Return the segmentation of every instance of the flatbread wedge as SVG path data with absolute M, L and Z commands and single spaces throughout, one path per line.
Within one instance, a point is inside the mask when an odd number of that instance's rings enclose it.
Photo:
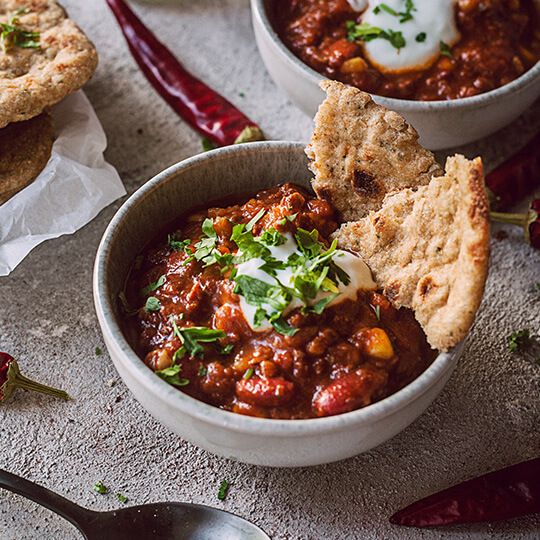
M 16 16 L 16 27 L 27 32 L 38 32 L 38 46 L 21 46 L 14 42 L 13 33 L 3 36 L 0 51 L 0 129 L 11 123 L 27 120 L 41 114 L 46 108 L 55 104 L 71 93 L 80 88 L 94 73 L 97 63 L 97 54 L 93 45 L 84 34 L 66 14 L 62 7 L 55 0 L 0 0 L 0 22 L 7 23 Z
M 379 210 L 358 221 L 344 224 L 336 234 L 340 246 L 358 253 L 371 268 L 376 282 L 395 306 L 411 308 L 425 332 L 431 346 L 440 350 L 447 350 L 462 340 L 470 329 L 482 297 L 488 269 L 489 249 L 489 208 L 484 184 L 481 158 L 470 161 L 459 155 L 447 159 L 445 176 L 433 178 L 430 183 L 415 190 L 407 189 L 386 196 Z
M 49 160 L 54 139 L 52 119 L 47 112 L 30 120 L 14 123 L 0 130 L 0 205 L 29 184 L 38 176 Z
M 418 134 L 400 115 L 374 103 L 369 94 L 335 81 L 324 80 L 320 86 L 327 92 L 327 97 L 321 105 L 315 118 L 315 129 L 306 153 L 310 161 L 310 168 L 315 176 L 312 186 L 319 197 L 329 200 L 338 211 L 343 221 L 360 219 L 373 210 L 378 210 L 385 195 L 389 192 L 427 184 L 433 176 L 441 175 L 442 171 L 431 152 L 423 148 L 418 142 Z

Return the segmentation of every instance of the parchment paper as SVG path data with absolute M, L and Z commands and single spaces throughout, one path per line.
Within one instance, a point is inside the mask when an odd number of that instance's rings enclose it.
M 94 218 L 101 210 L 126 193 L 117 171 L 104 160 L 103 152 L 107 144 L 104 131 L 90 103 L 83 92 L 79 90 L 54 107 L 52 112 L 56 137 L 49 162 L 34 182 L 0 206 L 0 276 L 8 275 L 34 247 L 47 240 L 75 232 Z

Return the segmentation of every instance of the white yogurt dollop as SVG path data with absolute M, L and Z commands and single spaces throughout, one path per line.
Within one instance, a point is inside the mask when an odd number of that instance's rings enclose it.
M 388 31 L 401 32 L 406 44 L 401 49 L 396 49 L 387 39 L 379 38 L 363 43 L 365 55 L 381 72 L 390 73 L 397 73 L 425 69 L 435 62 L 441 54 L 441 42 L 451 47 L 458 41 L 460 37 L 455 18 L 455 0 L 414 0 L 413 5 L 415 9 L 410 12 L 412 18 L 404 22 L 400 22 L 401 17 L 392 14 L 380 7 L 383 3 L 398 14 L 406 11 L 406 0 L 387 0 L 383 2 L 376 0 L 369 0 L 368 5 L 361 17 L 361 22 Z M 355 10 L 353 2 L 349 2 Z M 354 2 L 355 5 L 362 2 Z
M 371 271 L 365 262 L 359 257 L 349 252 L 337 249 L 332 260 L 349 275 L 350 281 L 347 285 L 338 283 L 339 295 L 328 304 L 333 305 L 347 299 L 356 299 L 358 290 L 376 290 L 376 285 L 372 278 Z M 237 275 L 246 275 L 272 285 L 279 283 L 289 288 L 292 284 L 294 276 L 292 267 L 276 271 L 275 277 L 260 269 L 266 262 L 260 258 L 253 258 L 236 266 Z M 298 251 L 296 242 L 291 234 L 285 234 L 286 242 L 282 245 L 269 247 L 273 258 L 286 263 L 290 255 Z M 254 319 L 257 307 L 248 303 L 243 296 L 240 296 L 240 306 L 246 320 L 252 329 L 256 331 L 265 331 L 272 328 L 271 324 L 265 319 L 259 327 L 254 327 Z M 284 313 L 284 315 L 303 305 L 302 301 L 294 297 Z M 320 292 L 312 302 L 311 306 L 331 294 L 327 292 Z M 263 304 L 263 308 L 269 308 Z

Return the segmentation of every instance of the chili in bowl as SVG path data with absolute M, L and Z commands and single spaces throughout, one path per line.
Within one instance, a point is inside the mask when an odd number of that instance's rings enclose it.
M 411 0 L 333 0 L 326 2 L 315 0 L 296 0 L 292 2 L 277 0 L 252 0 L 253 22 L 259 50 L 268 70 L 276 82 L 303 111 L 312 116 L 323 98 L 317 86 L 323 77 L 338 80 L 370 92 L 377 102 L 402 114 L 419 131 L 424 147 L 438 149 L 464 144 L 486 136 L 514 120 L 540 95 L 540 3 L 536 0 Z
M 128 387 L 145 408 L 172 431 L 214 453 L 249 463 L 274 466 L 299 466 L 326 463 L 355 455 L 385 441 L 411 423 L 441 391 L 460 355 L 461 344 L 446 354 L 432 351 L 410 311 L 394 309 L 375 288 L 368 270 L 352 272 L 362 266 L 353 254 L 339 251 L 330 238 L 338 224 L 331 204 L 313 197 L 302 143 L 268 142 L 228 147 L 193 157 L 168 169 L 143 186 L 123 205 L 107 228 L 99 248 L 94 273 L 94 294 L 97 314 L 111 358 Z M 252 270 L 255 257 L 278 279 L 261 291 L 266 279 Z M 118 303 L 118 294 L 123 292 L 124 306 Z

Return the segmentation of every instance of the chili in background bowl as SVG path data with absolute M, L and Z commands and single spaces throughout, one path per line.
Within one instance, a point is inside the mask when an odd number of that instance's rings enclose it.
M 376 102 L 403 115 L 420 134 L 420 143 L 429 149 L 436 150 L 466 144 L 489 135 L 513 121 L 529 107 L 540 95 L 540 61 L 526 72 L 509 83 L 484 93 L 470 97 L 437 101 L 419 101 L 382 96 L 371 94 Z M 272 14 L 279 0 L 251 0 L 253 24 L 258 48 L 264 63 L 274 81 L 302 111 L 313 117 L 325 96 L 318 85 L 325 77 L 300 60 L 284 43 L 275 29 Z M 540 0 L 535 0 L 536 4 L 540 5 Z
M 160 422 L 185 439 L 209 451 L 224 457 L 257 465 L 290 467 L 322 464 L 350 457 L 373 448 L 400 432 L 418 417 L 441 391 L 451 374 L 462 351 L 463 343 L 448 353 L 439 354 L 434 361 L 419 377 L 397 392 L 367 407 L 339 415 L 313 419 L 283 420 L 250 417 L 220 409 L 189 396 L 162 380 L 144 364 L 126 339 L 118 299 L 135 258 L 165 225 L 172 222 L 185 212 L 231 195 L 258 191 L 290 180 L 309 189 L 310 176 L 303 144 L 286 142 L 262 142 L 227 147 L 198 155 L 172 166 L 148 182 L 130 197 L 118 211 L 107 228 L 98 249 L 94 271 L 94 297 L 97 315 L 109 353 L 118 372 L 137 400 Z

